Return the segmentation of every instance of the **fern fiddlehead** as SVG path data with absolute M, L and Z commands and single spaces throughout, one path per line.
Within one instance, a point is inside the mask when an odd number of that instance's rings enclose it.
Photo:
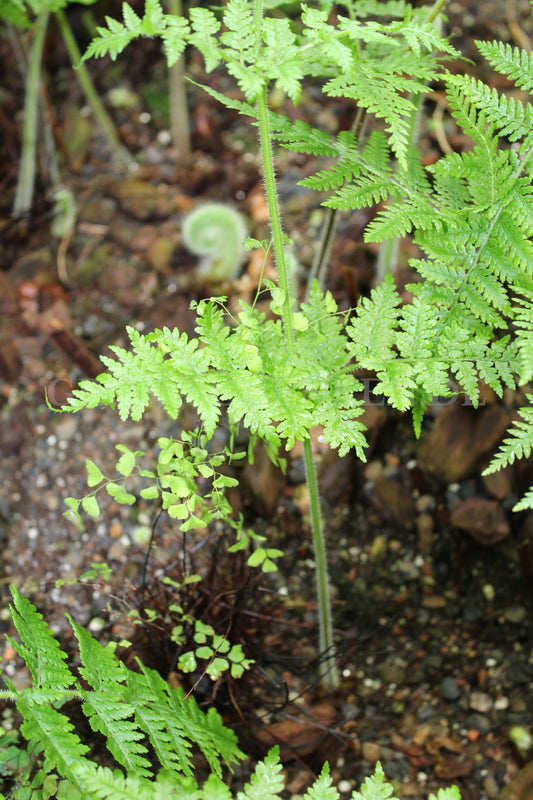
M 217 283 L 234 279 L 236 276 L 244 255 L 243 245 L 248 233 L 246 222 L 242 214 L 235 209 L 222 203 L 211 203 L 199 206 L 184 218 L 182 229 L 183 242 L 190 251 L 201 258 L 198 274 L 200 278 L 209 282 Z

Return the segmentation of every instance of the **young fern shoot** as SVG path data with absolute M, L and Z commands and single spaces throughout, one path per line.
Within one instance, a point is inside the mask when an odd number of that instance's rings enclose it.
M 183 242 L 190 251 L 201 258 L 198 274 L 198 278 L 214 284 L 232 280 L 237 276 L 245 251 L 243 245 L 248 235 L 247 224 L 242 214 L 230 206 L 222 203 L 210 203 L 200 206 L 187 215 L 183 222 L 182 231 Z

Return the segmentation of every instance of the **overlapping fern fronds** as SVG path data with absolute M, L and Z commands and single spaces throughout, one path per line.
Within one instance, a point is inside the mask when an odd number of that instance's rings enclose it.
M 15 800 L 31 797 L 54 796 L 61 800 L 162 800 L 174 797 L 184 800 L 279 800 L 285 784 L 278 748 L 274 748 L 256 767 L 248 783 L 234 796 L 223 779 L 221 767 L 224 761 L 230 767 L 243 757 L 234 733 L 225 726 L 214 708 L 204 715 L 193 698 L 185 698 L 182 690 L 171 689 L 158 673 L 141 665 L 139 672 L 133 672 L 119 662 L 111 649 L 100 644 L 85 630 L 70 620 L 80 646 L 80 672 L 91 688 L 83 688 L 65 663 L 66 659 L 51 631 L 33 605 L 13 587 L 12 615 L 20 639 L 10 638 L 10 642 L 25 660 L 32 674 L 34 685 L 21 691 L 10 690 L 1 692 L 3 698 L 15 699 L 23 720 L 21 729 L 34 759 L 43 761 L 30 786 L 16 787 L 10 795 Z M 91 757 L 90 748 L 79 739 L 72 723 L 60 706 L 75 697 L 79 698 L 92 728 L 104 734 L 109 751 L 125 770 L 101 765 Z M 366 779 L 360 792 L 353 792 L 353 800 L 396 800 L 379 764 L 374 775 Z M 326 763 L 321 774 L 304 796 L 304 800 L 339 800 L 340 794 L 334 786 Z M 193 771 L 192 744 L 203 753 L 211 770 L 202 787 Z M 455 789 L 445 791 L 444 800 L 459 800 Z M 146 747 L 150 743 L 158 765 Z
M 82 381 L 63 410 L 75 411 L 101 403 L 115 405 L 123 418 L 138 419 L 150 401 L 150 394 L 161 401 L 173 417 L 185 400 L 196 408 L 207 434 L 212 435 L 224 403 L 231 424 L 243 423 L 251 431 L 277 447 L 283 439 L 289 448 L 295 440 L 308 438 L 311 425 L 323 425 L 325 440 L 344 453 L 353 446 L 364 459 L 365 440 L 362 427 L 356 419 L 362 411 L 362 403 L 354 399 L 354 392 L 361 388 L 349 371 L 350 354 L 340 321 L 336 317 L 337 307 L 329 292 L 325 297 L 316 286 L 308 303 L 302 307 L 295 351 L 289 346 L 279 319 L 265 319 L 265 315 L 242 302 L 238 325 L 230 327 L 218 299 L 203 301 L 197 305 L 197 339 L 189 340 L 185 334 L 165 329 L 143 336 L 133 329 L 128 328 L 133 350 L 112 347 L 116 359 L 102 358 L 109 370 L 94 381 Z
M 147 744 L 151 745 L 170 783 L 177 778 L 193 774 L 192 748 L 197 746 L 206 758 L 214 775 L 222 776 L 222 763 L 233 765 L 242 757 L 235 735 L 225 727 L 215 708 L 204 715 L 193 698 L 185 699 L 183 689 L 173 689 L 154 671 L 142 666 L 139 672 L 128 670 L 111 649 L 98 642 L 82 627 L 70 620 L 80 648 L 80 672 L 90 688 L 83 687 L 66 664 L 66 659 L 51 631 L 33 605 L 13 587 L 13 618 L 20 640 L 8 637 L 14 648 L 25 660 L 32 674 L 34 686 L 28 689 L 2 693 L 15 699 L 23 719 L 21 731 L 33 752 L 43 754 L 49 774 L 54 771 L 85 799 L 108 796 L 93 789 L 97 777 L 96 766 L 88 760 L 89 747 L 80 740 L 70 720 L 60 709 L 65 702 L 78 698 L 93 730 L 100 732 L 104 737 L 109 751 L 131 779 L 146 789 L 150 798 L 151 787 L 159 767 L 149 755 Z M 104 792 L 105 780 L 101 780 L 100 792 Z

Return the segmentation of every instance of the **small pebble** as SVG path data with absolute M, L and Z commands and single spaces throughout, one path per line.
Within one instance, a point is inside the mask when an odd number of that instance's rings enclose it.
M 365 479 L 368 481 L 373 482 L 382 476 L 383 472 L 383 464 L 379 461 L 372 461 L 364 470 Z
M 488 775 L 483 782 L 483 787 L 489 798 L 495 798 L 499 795 L 500 789 L 496 781 L 492 775 Z
M 490 719 L 486 716 L 477 712 L 469 714 L 465 721 L 465 725 L 469 728 L 477 730 L 481 735 L 487 734 L 491 728 L 491 723 Z
M 487 583 L 482 587 L 482 591 L 485 598 L 488 602 L 492 602 L 494 600 L 495 596 L 495 592 L 494 588 L 491 584 Z
M 417 511 L 421 514 L 429 511 L 434 509 L 436 504 L 434 497 L 428 494 L 419 496 L 416 500 L 415 504 Z
M 508 622 L 515 623 L 520 623 L 524 620 L 527 615 L 527 612 L 525 608 L 518 606 L 514 606 L 505 610 L 504 614 L 505 618 Z
M 494 702 L 494 709 L 497 710 L 506 710 L 509 706 L 509 701 L 508 697 L 504 696 L 497 698 Z
M 380 758 L 380 748 L 379 744 L 372 742 L 362 742 L 362 755 L 364 759 L 373 763 L 377 762 Z
M 457 700 L 461 694 L 461 689 L 456 679 L 452 677 L 446 677 L 441 683 L 441 694 L 446 700 L 453 701 Z
M 94 633 L 98 633 L 103 630 L 107 622 L 101 617 L 93 617 L 90 621 L 88 625 L 89 630 Z
M 469 702 L 470 708 L 481 713 L 487 713 L 492 710 L 493 706 L 493 701 L 489 694 L 482 692 L 475 691 L 471 693 Z

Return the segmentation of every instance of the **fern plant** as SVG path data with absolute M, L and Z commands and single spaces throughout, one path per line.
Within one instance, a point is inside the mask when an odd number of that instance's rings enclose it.
M 1 698 L 15 699 L 22 718 L 21 732 L 28 742 L 30 751 L 42 755 L 45 774 L 58 773 L 57 796 L 87 798 L 106 796 L 97 792 L 94 785 L 99 782 L 96 765 L 88 759 L 89 746 L 81 741 L 69 719 L 60 709 L 67 701 L 78 699 L 92 729 L 104 737 L 110 754 L 142 788 L 153 784 L 157 770 L 147 747 L 148 740 L 163 772 L 167 789 L 175 776 L 193 776 L 193 744 L 201 750 L 215 776 L 221 776 L 223 762 L 231 766 L 243 757 L 234 734 L 223 725 L 220 717 L 213 707 L 204 715 L 193 698 L 185 696 L 182 689 L 173 689 L 154 671 L 139 664 L 139 672 L 130 671 L 117 659 L 113 649 L 98 642 L 83 628 L 70 619 L 78 643 L 81 662 L 78 679 L 66 663 L 66 656 L 41 616 L 29 601 L 13 588 L 12 616 L 21 641 L 8 637 L 14 648 L 25 661 L 32 675 L 33 688 L 19 692 L 11 690 L 0 693 Z
M 252 117 L 259 128 L 266 191 L 272 226 L 272 242 L 279 278 L 279 287 L 270 286 L 273 310 L 279 319 L 267 321 L 245 304 L 233 329 L 226 325 L 216 301 L 198 305 L 198 340 L 190 342 L 177 332 L 156 332 L 147 338 L 132 335 L 140 361 L 132 354 L 121 353 L 111 372 L 99 385 L 82 384 L 68 408 L 116 402 L 121 413 L 142 414 L 151 392 L 162 399 L 171 416 L 176 413 L 181 402 L 178 390 L 197 407 L 206 433 L 212 434 L 223 403 L 228 403 L 230 424 L 244 424 L 253 434 L 266 440 L 272 452 L 283 442 L 288 448 L 299 438 L 304 444 L 316 559 L 321 651 L 326 657 L 324 682 L 334 687 L 338 682 L 334 659 L 325 545 L 310 437 L 311 426 L 324 426 L 324 440 L 344 453 L 353 446 L 362 458 L 365 439 L 357 417 L 363 408 L 353 394 L 361 388 L 351 372 L 351 347 L 332 297 L 315 287 L 307 304 L 298 310 L 294 304 L 276 191 L 271 147 L 274 131 L 302 135 L 304 151 L 331 154 L 333 146 L 325 133 L 272 116 L 267 105 L 267 87 L 272 83 L 297 102 L 305 77 L 324 78 L 326 90 L 333 96 L 347 95 L 385 121 L 388 145 L 407 173 L 409 126 L 404 117 L 417 108 L 405 94 L 425 91 L 425 83 L 437 74 L 434 47 L 452 55 L 455 51 L 427 21 L 406 5 L 402 18 L 390 26 L 372 21 L 360 22 L 351 3 L 347 14 L 330 23 L 330 8 L 315 9 L 302 4 L 301 25 L 297 30 L 282 16 L 263 18 L 263 3 L 234 0 L 227 5 L 222 20 L 210 9 L 192 8 L 188 20 L 165 14 L 158 0 L 148 0 L 142 18 L 124 4 L 122 23 L 108 18 L 83 58 L 108 54 L 115 59 L 135 36 L 160 36 L 170 66 L 179 58 L 188 43 L 203 54 L 208 72 L 223 62 L 245 96 L 244 101 L 230 100 L 209 89 L 228 106 Z M 157 346 L 156 354 L 146 351 L 147 343 Z M 181 359 L 186 349 L 188 366 Z
M 435 49 L 449 56 L 456 52 L 430 23 L 445 3 L 437 1 L 428 15 L 406 6 L 346 3 L 347 16 L 333 14 L 331 5 L 316 9 L 302 3 L 300 25 L 295 28 L 284 16 L 264 17 L 261 1 L 229 0 L 221 19 L 212 9 L 192 8 L 188 19 L 165 15 L 158 0 L 147 0 L 143 18 L 124 5 L 124 23 L 108 18 L 83 58 L 108 54 L 115 59 L 135 36 L 160 36 L 170 65 L 191 44 L 203 55 L 208 72 L 223 63 L 243 93 L 243 100 L 229 99 L 208 88 L 223 104 L 250 117 L 258 127 L 279 287 L 266 283 L 272 295 L 271 311 L 279 316 L 268 320 L 245 304 L 231 326 L 225 321 L 223 301 L 217 298 L 197 304 L 197 338 L 192 340 L 178 331 L 156 331 L 144 337 L 130 329 L 131 351 L 114 349 L 116 359 L 103 359 L 108 370 L 94 383 L 83 382 L 68 402 L 68 410 L 114 403 L 122 417 L 138 419 L 154 396 L 174 418 L 184 399 L 195 406 L 207 436 L 213 435 L 224 403 L 231 425 L 242 424 L 267 442 L 272 452 L 303 440 L 316 556 L 321 651 L 326 654 L 326 683 L 336 685 L 324 537 L 309 433 L 312 426 L 323 425 L 324 440 L 343 454 L 353 447 L 363 460 L 365 441 L 353 366 L 377 372 L 377 388 L 398 410 L 412 410 L 416 433 L 420 432 L 424 412 L 434 395 L 449 396 L 451 374 L 477 405 L 480 379 L 500 394 L 504 388 L 529 379 L 532 244 L 530 106 L 501 98 L 470 77 L 443 74 L 453 115 L 475 143 L 470 152 L 445 157 L 426 170 L 410 140 L 410 118 L 416 111 L 415 98 L 439 75 Z M 381 201 L 383 208 L 366 229 L 366 239 L 377 241 L 412 233 L 425 256 L 410 262 L 424 280 L 412 286 L 414 303 L 403 307 L 391 275 L 352 314 L 347 326 L 331 296 L 315 285 L 307 302 L 298 309 L 293 298 L 275 182 L 271 143 L 276 140 L 292 150 L 332 158 L 332 164 L 301 183 L 330 195 L 323 203 L 331 208 L 358 209 Z M 334 136 L 308 124 L 269 112 L 266 89 L 272 83 L 296 102 L 305 79 L 321 79 L 325 95 L 350 98 L 384 123 L 364 140 L 353 129 Z M 480 49 L 493 65 L 525 87 L 531 85 L 530 58 L 513 49 L 480 44 Z M 401 15 L 389 25 L 366 19 L 366 15 L 379 10 Z M 514 147 L 501 146 L 502 137 L 513 140 Z
M 168 328 L 143 335 L 129 327 L 130 345 L 102 359 L 107 370 L 93 382 L 82 381 L 63 410 L 74 411 L 103 404 L 115 406 L 121 418 L 139 419 L 155 398 L 175 420 L 186 402 L 195 408 L 202 426 L 175 439 L 164 439 L 155 469 L 142 469 L 142 453 L 119 448 L 118 480 L 105 477 L 92 461 L 88 465 L 90 499 L 69 500 L 70 513 L 98 513 L 96 490 L 106 491 L 121 503 L 136 502 L 126 483 L 133 474 L 145 480 L 144 499 L 157 498 L 182 527 L 201 527 L 223 518 L 236 531 L 236 548 L 254 546 L 249 562 L 271 570 L 276 554 L 235 519 L 223 491 L 230 486 L 220 468 L 221 459 L 235 457 L 231 449 L 213 455 L 208 445 L 225 410 L 231 427 L 245 426 L 281 464 L 281 450 L 303 440 L 316 559 L 321 648 L 328 687 L 337 685 L 323 528 L 310 439 L 311 428 L 321 425 L 324 441 L 344 455 L 352 447 L 363 461 L 365 441 L 356 369 L 372 370 L 378 377 L 377 389 L 395 408 L 412 412 L 417 434 L 432 396 L 451 396 L 450 375 L 477 405 L 481 380 L 501 395 L 504 387 L 528 383 L 533 373 L 533 205 L 532 201 L 533 113 L 530 103 L 507 98 L 472 77 L 441 72 L 435 50 L 452 57 L 456 52 L 434 29 L 429 18 L 444 7 L 441 0 L 427 13 L 401 1 L 345 0 L 338 14 L 332 2 L 321 2 L 319 8 L 303 5 L 296 25 L 281 14 L 264 18 L 261 0 L 229 0 L 222 12 L 194 7 L 187 18 L 165 14 L 158 0 L 147 0 L 143 17 L 124 4 L 122 23 L 108 18 L 84 57 L 109 55 L 115 59 L 136 36 L 159 36 L 170 65 L 191 45 L 202 54 L 208 72 L 223 64 L 242 92 L 242 99 L 227 98 L 208 86 L 206 90 L 258 127 L 273 241 L 255 244 L 274 251 L 280 285 L 265 281 L 263 291 L 270 293 L 270 316 L 245 302 L 231 315 L 222 297 L 196 302 L 196 338 Z M 42 750 L 45 764 L 58 772 L 58 796 L 73 788 L 84 797 L 232 797 L 218 776 L 221 760 L 234 761 L 241 755 L 216 716 L 210 720 L 172 691 L 146 667 L 132 674 L 76 624 L 72 624 L 80 645 L 81 675 L 94 688 L 86 690 L 72 674 L 35 610 L 15 592 L 15 620 L 22 642 L 17 649 L 27 660 L 37 685 L 15 697 L 24 719 L 22 732 Z M 323 202 L 328 209 L 357 209 L 380 203 L 382 208 L 365 230 L 367 241 L 412 235 L 423 255 L 409 262 L 423 280 L 410 286 L 414 302 L 403 306 L 391 274 L 351 311 L 340 314 L 332 295 L 315 282 L 306 301 L 298 305 L 287 268 L 287 247 L 276 190 L 272 145 L 276 142 L 286 148 L 332 160 L 301 183 L 327 195 Z M 409 118 L 417 110 L 413 99 L 439 76 L 444 80 L 452 115 L 474 143 L 467 153 L 447 155 L 427 169 L 410 141 Z M 318 80 L 326 96 L 350 98 L 381 124 L 365 137 L 359 125 L 335 135 L 268 110 L 268 88 L 273 85 L 297 102 L 304 80 Z M 52 735 L 62 715 L 55 705 L 79 696 L 92 726 L 107 737 L 110 754 L 128 771 L 126 776 L 87 762 L 85 746 L 63 722 L 58 742 Z M 533 57 L 509 45 L 478 42 L 479 50 L 494 68 L 528 91 L 533 91 Z M 531 455 L 533 419 L 527 406 L 489 470 Z M 239 798 L 278 797 L 282 787 L 276 753 L 267 757 Z M 208 723 L 215 726 L 207 757 L 214 774 L 201 789 L 191 774 L 190 741 L 207 748 L 204 734 Z M 380 772 L 355 798 L 390 797 Z M 325 771 L 307 797 L 332 799 L 338 796 Z M 170 732 L 161 722 L 175 702 L 183 715 Z M 146 734 L 163 768 L 156 775 L 143 747 Z M 517 508 L 533 508 L 532 488 Z M 213 483 L 205 495 L 198 490 L 198 477 Z M 370 16 L 390 13 L 394 21 L 382 24 Z M 204 632 L 208 649 L 214 655 L 218 643 Z M 459 797 L 457 790 L 445 790 L 438 799 Z
M 129 670 L 119 661 L 111 645 L 104 646 L 69 618 L 79 646 L 78 678 L 67 664 L 67 656 L 35 607 L 13 587 L 12 617 L 19 637 L 7 637 L 31 672 L 33 686 L 17 692 L 12 687 L 0 693 L 0 698 L 15 701 L 22 716 L 21 732 L 28 742 L 28 751 L 23 750 L 14 735 L 6 735 L 6 756 L 0 764 L 19 761 L 18 776 L 24 781 L 8 795 L 14 800 L 56 797 L 60 800 L 165 800 L 170 796 L 194 800 L 232 800 L 233 796 L 223 779 L 222 765 L 233 766 L 245 757 L 238 747 L 235 734 L 225 726 L 213 707 L 205 715 L 194 700 L 180 689 L 173 689 L 154 671 L 138 663 L 138 671 Z M 284 783 L 278 749 L 274 748 L 257 766 L 248 784 L 235 795 L 236 800 L 279 799 Z M 81 701 L 81 708 L 92 729 L 105 738 L 108 755 L 123 768 L 103 766 L 91 757 L 89 746 L 80 739 L 62 706 L 73 699 Z M 353 791 L 352 800 L 378 800 L 392 797 L 392 787 L 386 783 L 383 771 L 378 763 L 374 776 L 366 780 L 360 792 Z M 305 796 L 305 800 L 338 800 L 339 794 L 333 785 L 326 764 L 320 776 Z M 202 787 L 194 773 L 193 745 L 201 751 L 209 766 L 209 774 Z M 458 789 L 454 788 L 439 792 L 438 800 L 460 800 Z M 24 771 L 32 760 L 39 762 L 31 778 L 24 779 Z

